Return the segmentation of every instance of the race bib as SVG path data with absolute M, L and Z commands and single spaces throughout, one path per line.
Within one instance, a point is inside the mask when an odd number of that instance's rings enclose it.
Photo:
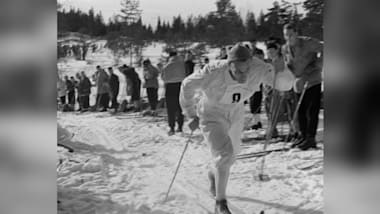
M 232 86 L 228 86 L 223 96 L 220 101 L 220 103 L 225 104 L 236 104 L 240 103 L 249 98 L 249 97 L 252 93 L 252 91 L 245 85 L 230 85 Z

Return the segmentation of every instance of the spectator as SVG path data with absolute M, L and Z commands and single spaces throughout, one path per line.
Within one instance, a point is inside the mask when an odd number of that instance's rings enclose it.
M 273 132 L 271 134 L 272 138 L 278 136 L 278 132 L 276 128 L 276 124 L 280 121 L 284 121 L 283 116 L 286 116 L 285 121 L 291 122 L 296 103 L 295 95 L 292 90 L 288 91 L 281 91 L 273 89 L 271 86 L 265 85 L 264 89 L 265 97 L 265 107 L 268 117 L 272 122 L 274 126 Z M 285 64 L 283 56 L 281 52 L 281 45 L 275 41 L 271 41 L 267 43 L 267 53 L 271 64 L 273 65 L 276 79 L 278 79 L 281 74 L 285 74 L 282 72 L 286 72 Z M 279 108 L 277 118 L 273 117 L 274 112 L 273 108 Z M 283 99 L 281 106 L 278 107 L 280 99 Z
M 86 60 L 86 57 L 88 49 L 88 45 L 86 44 L 85 43 L 82 47 L 83 51 L 82 54 L 82 60 Z
M 191 75 L 194 71 L 195 62 L 194 64 L 193 59 L 193 54 L 189 50 L 186 54 L 185 58 L 185 62 L 186 76 L 187 76 Z
M 82 71 L 81 74 L 81 79 L 79 83 L 78 90 L 78 94 L 80 101 L 80 106 L 81 112 L 87 111 L 89 108 L 89 97 L 91 93 L 91 83 L 89 79 L 86 75 L 84 71 Z
M 109 83 L 109 75 L 104 71 L 106 70 L 102 69 L 99 65 L 95 68 L 97 68 L 96 82 L 97 88 L 97 102 L 98 106 L 96 107 L 100 107 L 100 111 L 103 112 L 107 111 L 107 110 L 109 106 L 109 94 L 110 90 Z
M 68 76 L 65 76 L 65 80 L 67 91 L 67 96 L 68 104 L 69 104 L 71 108 L 73 108 L 75 103 L 75 85 L 73 81 L 68 78 Z
M 157 68 L 152 65 L 149 59 L 147 59 L 143 61 L 143 71 L 145 82 L 143 87 L 146 88 L 151 110 L 154 115 L 156 113 L 155 112 L 158 100 L 158 78 L 159 72 Z
M 286 65 L 294 75 L 296 79 L 294 88 L 296 93 L 300 96 L 306 82 L 308 83 L 307 87 L 298 112 L 298 118 L 301 134 L 301 140 L 296 141 L 294 145 L 303 150 L 307 150 L 311 148 L 316 148 L 316 142 L 315 138 L 317 130 L 319 111 L 321 103 L 322 62 L 323 46 L 317 39 L 298 36 L 298 32 L 295 25 L 291 24 L 286 24 L 283 28 L 283 32 L 286 43 L 283 47 L 283 51 L 285 59 Z
M 209 58 L 207 57 L 206 56 L 203 60 L 203 62 L 201 68 L 202 70 L 204 67 L 205 66 L 208 64 L 209 64 Z
M 254 39 L 250 41 L 251 47 L 252 55 L 257 57 L 260 58 L 259 56 L 262 54 L 263 56 L 264 54 L 264 53 L 262 49 L 257 48 L 257 40 Z M 264 60 L 264 57 L 261 59 Z
M 226 59 L 227 59 L 227 51 L 225 47 L 222 47 L 220 50 L 220 54 L 218 58 L 219 59 L 223 60 Z
M 61 79 L 61 78 L 57 76 L 58 77 L 57 86 L 58 98 L 59 96 L 60 103 L 62 106 L 66 104 L 66 96 L 67 90 L 65 81 Z
M 111 103 L 111 109 L 112 107 L 115 111 L 117 110 L 119 105 L 117 101 L 117 99 L 119 92 L 119 80 L 118 76 L 114 74 L 112 67 L 109 67 L 108 69 L 110 77 L 109 80 L 110 89 Z
M 260 117 L 261 110 L 262 96 L 263 96 L 262 93 L 263 87 L 260 83 L 260 90 L 255 92 L 254 93 L 250 98 L 249 100 L 250 106 L 250 111 L 252 114 L 254 118 L 255 124 L 251 126 L 251 129 L 255 129 L 254 130 L 262 128 L 262 125 Z
M 120 66 L 119 69 L 125 76 L 127 81 L 127 92 L 128 96 L 130 93 L 131 97 L 131 101 L 134 105 L 135 112 L 137 112 L 141 110 L 140 107 L 140 95 L 141 85 L 141 81 L 138 75 L 135 70 L 135 68 L 128 66 L 124 64 L 121 68 Z
M 175 132 L 175 122 L 177 122 L 178 126 L 177 132 L 182 132 L 183 122 L 184 122 L 184 118 L 181 107 L 179 103 L 180 88 L 183 80 L 186 76 L 186 72 L 184 62 L 182 58 L 178 56 L 176 51 L 171 51 L 169 54 L 169 61 L 164 67 L 162 71 L 162 78 L 165 84 L 165 94 L 167 110 L 168 118 L 168 122 L 170 129 L 168 133 L 169 135 L 173 135 Z
M 75 75 L 76 80 L 74 80 L 75 82 L 75 87 L 77 91 L 77 93 L 76 100 L 79 105 L 78 111 L 81 111 L 81 106 L 80 102 L 79 91 L 78 92 L 79 85 L 81 78 L 81 76 L 79 72 Z
M 255 54 L 254 56 L 262 60 L 263 61 L 265 61 L 264 57 L 264 53 L 263 50 L 260 49 L 256 49 Z

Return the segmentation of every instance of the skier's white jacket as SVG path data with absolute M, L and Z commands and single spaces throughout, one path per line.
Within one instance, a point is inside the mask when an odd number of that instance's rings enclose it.
M 261 83 L 269 85 L 273 85 L 274 71 L 273 66 L 255 57 L 249 60 L 250 66 L 247 82 L 243 84 L 233 80 L 229 71 L 229 66 L 227 60 L 216 61 L 207 65 L 201 70 L 196 71 L 182 82 L 180 97 L 180 103 L 184 114 L 190 117 L 199 116 L 201 128 L 206 138 L 211 145 L 211 149 L 214 155 L 224 151 L 218 151 L 218 148 L 226 147 L 219 144 L 233 144 L 233 154 L 240 152 L 240 138 L 243 127 L 244 113 L 244 101 L 249 99 L 255 91 L 259 91 L 259 87 Z M 223 139 L 226 142 L 222 143 Z

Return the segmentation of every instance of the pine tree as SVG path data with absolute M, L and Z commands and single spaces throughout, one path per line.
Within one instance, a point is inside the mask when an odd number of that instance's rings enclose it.
M 323 40 L 323 24 L 324 4 L 324 0 L 306 0 L 303 4 L 304 9 L 307 11 L 305 17 L 302 21 L 302 27 L 305 35 L 310 36 Z
M 256 39 L 257 35 L 257 25 L 254 13 L 253 12 L 249 12 L 247 13 L 246 24 L 246 39 L 249 40 Z
M 155 33 L 155 37 L 159 39 L 162 39 L 162 28 L 160 16 L 159 18 L 158 16 L 156 29 Z
M 121 4 L 122 8 L 120 11 L 122 13 L 118 16 L 121 20 L 121 22 L 125 23 L 128 25 L 129 25 L 136 22 L 140 18 L 141 14 L 142 11 L 139 8 L 139 1 L 137 0 L 122 0 Z
M 195 27 L 193 23 L 192 16 L 189 16 L 186 23 L 185 34 L 185 36 L 186 40 L 191 41 L 195 40 L 194 39 L 194 35 Z
M 244 31 L 245 31 L 243 22 L 241 16 L 236 12 L 235 7 L 230 0 L 219 0 L 215 3 L 217 8 L 215 12 L 210 13 L 208 16 L 208 30 L 209 28 L 208 35 L 212 37 L 217 38 L 216 43 L 220 45 L 225 45 L 233 43 L 243 39 L 244 37 Z

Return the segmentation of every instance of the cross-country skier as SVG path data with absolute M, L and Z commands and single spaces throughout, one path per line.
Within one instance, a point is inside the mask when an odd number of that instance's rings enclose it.
M 195 72 L 184 80 L 181 87 L 180 101 L 185 115 L 192 119 L 189 125 L 190 129 L 194 130 L 200 127 L 205 138 L 211 150 L 213 161 L 212 169 L 208 173 L 211 185 L 210 190 L 216 199 L 215 214 L 230 214 L 227 204 L 226 195 L 226 189 L 230 172 L 230 167 L 234 162 L 236 154 L 240 152 L 241 134 L 243 129 L 244 109 L 244 101 L 248 99 L 254 92 L 259 90 L 260 83 L 272 84 L 273 75 L 273 69 L 270 65 L 255 57 L 251 56 L 250 50 L 240 44 L 236 44 L 228 53 L 227 60 L 216 61 L 207 65 L 201 70 Z M 200 91 L 201 96 L 194 96 Z

